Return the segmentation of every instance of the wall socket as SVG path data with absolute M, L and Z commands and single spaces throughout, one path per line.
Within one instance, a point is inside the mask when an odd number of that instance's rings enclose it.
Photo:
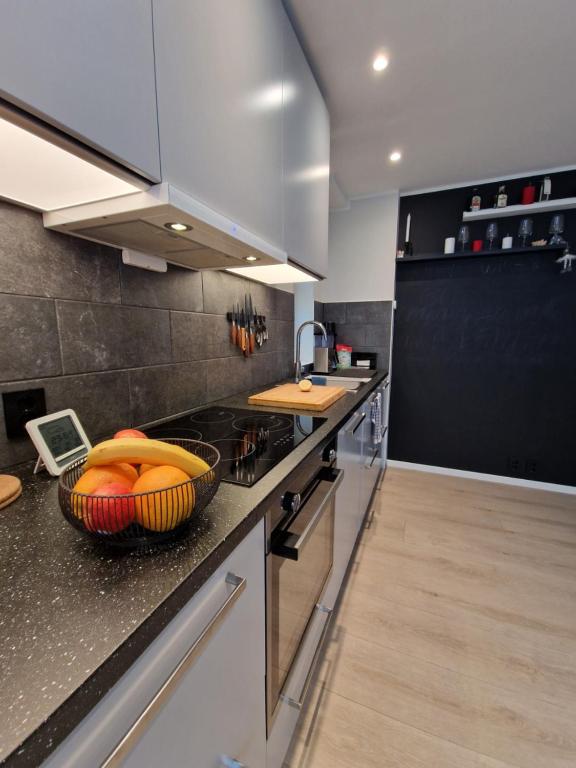
M 508 457 L 507 462 L 507 470 L 510 475 L 516 476 L 520 474 L 521 462 L 520 458 L 516 457 Z
M 11 392 L 6 392 L 2 393 L 6 431 L 7 439 L 19 439 L 28 435 L 24 426 L 29 420 L 43 416 L 47 414 L 44 388 L 33 389 Z

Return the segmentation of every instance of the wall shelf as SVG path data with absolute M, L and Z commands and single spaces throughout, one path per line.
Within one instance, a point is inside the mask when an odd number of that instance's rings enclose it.
M 576 197 L 569 197 L 571 198 L 556 199 L 538 202 L 526 205 L 513 205 L 502 208 L 488 208 L 477 211 L 465 211 L 463 214 L 463 221 L 468 221 L 503 218 L 515 216 L 521 216 L 540 213 L 552 212 L 576 208 Z
M 509 249 L 500 249 L 486 250 L 477 252 L 469 251 L 460 251 L 451 254 L 437 253 L 424 254 L 407 257 L 396 258 L 396 263 L 406 263 L 427 261 L 452 259 L 457 260 L 470 258 L 537 253 L 561 253 L 565 251 L 565 246 L 548 246 L 532 246 L 520 247 Z

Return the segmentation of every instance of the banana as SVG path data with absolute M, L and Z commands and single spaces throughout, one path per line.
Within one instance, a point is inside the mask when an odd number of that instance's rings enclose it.
M 92 448 L 87 456 L 85 467 L 87 469 L 93 466 L 104 465 L 120 462 L 135 464 L 170 465 L 179 468 L 191 477 L 196 477 L 210 470 L 210 466 L 201 458 L 178 446 L 156 440 L 140 438 L 119 438 L 102 442 Z

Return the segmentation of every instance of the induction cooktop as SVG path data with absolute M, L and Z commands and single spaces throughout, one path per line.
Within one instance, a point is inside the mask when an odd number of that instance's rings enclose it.
M 174 419 L 144 430 L 149 437 L 159 438 L 166 437 L 200 440 L 211 444 L 220 451 L 222 465 L 222 481 L 251 487 L 321 425 L 326 419 L 313 416 L 278 413 L 223 407 L 209 407 L 188 415 Z

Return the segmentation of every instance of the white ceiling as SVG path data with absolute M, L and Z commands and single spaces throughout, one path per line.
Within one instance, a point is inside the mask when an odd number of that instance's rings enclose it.
M 325 94 L 331 115 L 333 177 L 345 198 L 372 195 L 396 189 L 407 191 L 557 167 L 576 165 L 576 0 L 285 0 Z M 379 75 L 372 70 L 371 60 L 379 48 L 387 49 L 391 60 L 388 69 Z M 394 167 L 387 161 L 391 150 L 401 149 L 405 158 Z

